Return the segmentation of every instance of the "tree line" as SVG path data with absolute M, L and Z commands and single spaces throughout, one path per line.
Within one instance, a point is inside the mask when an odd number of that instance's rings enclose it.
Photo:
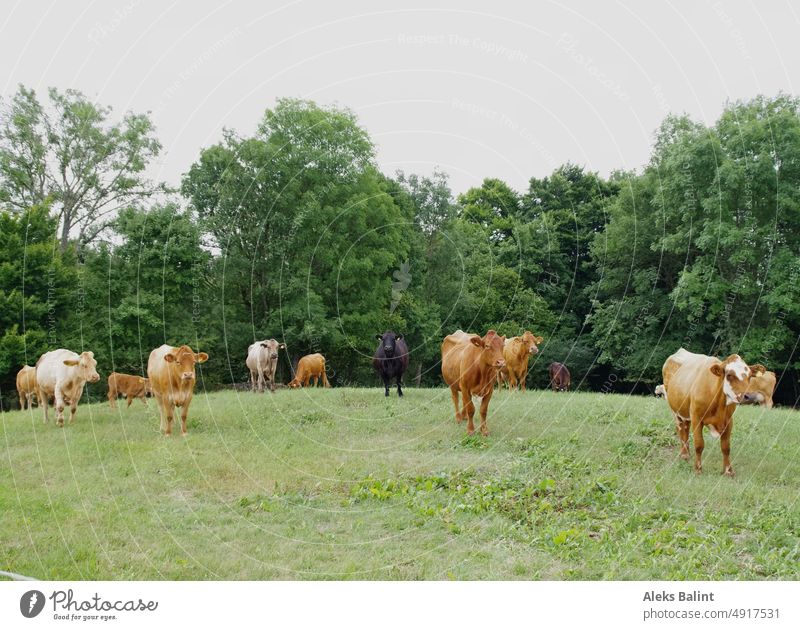
M 279 99 L 249 137 L 227 129 L 218 143 L 202 150 L 175 188 L 144 176 L 162 150 L 149 114 L 128 114 L 115 121 L 113 111 L 74 91 L 50 90 L 45 100 L 23 86 L 0 106 L 0 393 L 8 410 L 18 369 L 54 347 L 94 350 L 101 372 L 144 373 L 149 350 L 163 343 L 188 343 L 212 356 L 202 369 L 203 386 L 213 388 L 246 382 L 245 351 L 254 340 L 273 337 L 287 344 L 277 374 L 286 383 L 299 356 L 316 351 L 326 355 L 332 385 L 376 385 L 370 362 L 377 334 L 389 329 L 404 333 L 412 358 L 406 380 L 424 386 L 442 385 L 438 366 L 441 338 L 457 329 L 516 335 L 527 329 L 546 338 L 529 376 L 529 386 L 547 386 L 547 365 L 555 360 L 569 365 L 575 385 L 595 391 L 646 392 L 659 382 L 663 359 L 679 347 L 718 356 L 734 352 L 776 371 L 781 379 L 775 401 L 795 404 L 798 363 L 795 351 L 800 332 L 800 100 L 785 94 L 729 103 L 713 126 L 672 114 L 656 130 L 650 162 L 638 171 L 618 171 L 605 178 L 576 164 L 564 164 L 519 192 L 497 177 L 454 196 L 445 172 L 384 174 L 377 167 L 374 142 L 350 110 L 293 99 Z

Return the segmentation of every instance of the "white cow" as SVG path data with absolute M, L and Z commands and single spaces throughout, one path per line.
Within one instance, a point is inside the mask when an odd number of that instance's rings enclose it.
M 271 391 L 275 392 L 275 375 L 278 359 L 278 353 L 279 349 L 285 349 L 286 345 L 278 342 L 274 338 L 253 343 L 248 348 L 246 364 L 250 372 L 252 391 L 264 392 L 265 382 L 268 382 Z
M 58 427 L 64 425 L 64 416 L 63 412 L 65 404 L 70 404 L 70 424 L 74 421 L 78 402 L 81 397 L 86 382 L 97 383 L 100 378 L 96 370 L 97 363 L 93 352 L 87 351 L 80 354 L 64 349 L 60 349 L 44 353 L 36 363 L 36 377 L 39 402 L 44 412 L 44 422 L 48 422 L 48 409 L 50 397 L 54 397 L 57 415 L 56 422 Z

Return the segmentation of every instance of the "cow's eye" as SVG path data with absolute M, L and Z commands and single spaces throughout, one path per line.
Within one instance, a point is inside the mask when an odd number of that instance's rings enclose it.
M 733 382 L 735 377 L 734 376 L 734 375 L 730 373 L 726 375 L 728 376 L 727 377 L 728 381 Z

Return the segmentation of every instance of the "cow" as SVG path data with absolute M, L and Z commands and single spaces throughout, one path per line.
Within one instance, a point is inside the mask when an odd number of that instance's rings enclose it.
M 82 395 L 85 384 L 98 382 L 100 377 L 96 370 L 97 362 L 94 358 L 94 353 L 90 351 L 85 351 L 79 354 L 66 349 L 59 349 L 42 354 L 36 364 L 36 373 L 37 395 L 40 405 L 43 409 L 44 420 L 47 424 L 49 401 L 52 396 L 55 401 L 57 427 L 63 427 L 64 421 L 64 404 L 70 404 L 70 416 L 69 423 L 72 424 L 76 415 L 77 405 Z
M 206 352 L 195 353 L 189 345 L 175 347 L 165 344 L 151 351 L 148 362 L 147 373 L 152 391 L 159 405 L 161 423 L 160 427 L 166 436 L 170 436 L 176 407 L 181 407 L 181 431 L 183 436 L 188 435 L 187 424 L 188 411 L 192 400 L 196 378 L 195 364 L 207 362 L 208 356 Z
M 563 363 L 558 362 L 554 362 L 549 365 L 549 376 L 552 389 L 557 392 L 561 392 L 569 390 L 571 383 L 571 376 L 569 370 Z
M 314 378 L 314 385 L 317 387 L 321 378 L 324 387 L 329 388 L 330 386 L 326 374 L 326 362 L 324 356 L 319 353 L 303 356 L 298 363 L 294 378 L 289 384 L 290 388 L 308 387 L 311 379 Z
M 514 337 L 506 339 L 503 352 L 506 365 L 498 373 L 498 377 L 504 381 L 511 390 L 519 387 L 522 391 L 526 391 L 526 382 L 528 370 L 529 358 L 539 352 L 538 344 L 542 343 L 543 338 L 535 335 L 529 331 L 525 331 L 522 336 Z
M 467 434 L 472 435 L 475 430 L 473 418 L 476 409 L 471 397 L 476 396 L 481 398 L 480 414 L 481 420 L 480 431 L 485 437 L 489 434 L 487 419 L 488 406 L 494 391 L 494 385 L 498 371 L 506 365 L 503 353 L 505 338 L 491 329 L 483 337 L 458 330 L 445 338 L 441 346 L 442 366 L 442 374 L 445 382 L 450 388 L 458 424 L 467 419 Z M 461 396 L 461 404 L 459 404 L 459 392 Z
M 733 477 L 734 472 L 730 462 L 730 442 L 733 425 L 733 415 L 738 405 L 748 398 L 751 374 L 767 370 L 761 364 L 750 366 L 736 353 L 723 360 L 714 357 L 693 353 L 681 348 L 666 359 L 662 369 L 663 382 L 666 392 L 666 400 L 673 414 L 680 443 L 680 458 L 689 460 L 688 442 L 690 427 L 693 436 L 695 451 L 694 469 L 698 475 L 702 472 L 702 453 L 704 448 L 703 429 L 707 425 L 713 437 L 719 437 L 723 460 L 722 474 Z
M 275 375 L 278 359 L 278 350 L 286 348 L 286 344 L 277 342 L 274 338 L 261 341 L 257 341 L 249 346 L 246 360 L 246 364 L 250 372 L 251 384 L 251 388 L 253 392 L 264 392 L 265 383 L 268 383 L 271 392 L 275 392 Z
M 373 357 L 373 367 L 384 382 L 385 396 L 388 398 L 391 380 L 396 379 L 397 391 L 399 397 L 403 396 L 401 383 L 402 377 L 409 365 L 409 356 L 408 349 L 403 336 L 388 330 L 382 334 L 375 334 L 379 343 Z
M 126 397 L 127 401 L 128 409 L 132 403 L 133 399 L 138 398 L 146 405 L 146 397 L 148 394 L 152 395 L 148 379 L 134 375 L 112 372 L 108 378 L 108 398 L 111 409 L 115 409 L 117 399 L 120 394 Z
M 661 398 L 665 397 L 666 393 L 666 390 L 663 384 L 659 384 L 655 389 L 653 394 L 657 397 Z
M 16 385 L 21 409 L 26 409 L 26 402 L 28 410 L 32 408 L 33 400 L 36 395 L 37 386 L 36 381 L 36 367 L 25 365 L 18 372 L 16 378 Z
M 747 403 L 755 403 L 770 409 L 774 406 L 772 398 L 776 385 L 777 378 L 775 372 L 769 371 L 764 372 L 759 372 L 751 374 L 750 386 L 748 392 Z

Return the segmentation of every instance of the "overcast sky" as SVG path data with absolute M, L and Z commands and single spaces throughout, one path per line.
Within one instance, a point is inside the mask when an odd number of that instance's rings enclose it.
M 701 121 L 714 122 L 727 100 L 796 91 L 800 83 L 800 11 L 789 2 L 720 2 L 713 0 L 678 2 L 489 2 L 417 0 L 410 2 L 341 1 L 215 2 L 148 0 L 43 2 L 4 2 L 0 20 L 0 88 L 5 98 L 21 83 L 41 91 L 50 86 L 76 88 L 118 111 L 151 111 L 165 150 L 151 174 L 175 185 L 202 148 L 218 141 L 224 126 L 250 134 L 264 111 L 284 95 L 351 107 L 375 140 L 382 170 L 428 173 L 437 165 L 450 173 L 453 190 L 460 192 L 490 176 L 502 178 L 521 191 L 531 176 L 544 176 L 567 160 L 601 172 L 640 167 L 647 161 L 655 129 L 667 112 L 686 112 Z

